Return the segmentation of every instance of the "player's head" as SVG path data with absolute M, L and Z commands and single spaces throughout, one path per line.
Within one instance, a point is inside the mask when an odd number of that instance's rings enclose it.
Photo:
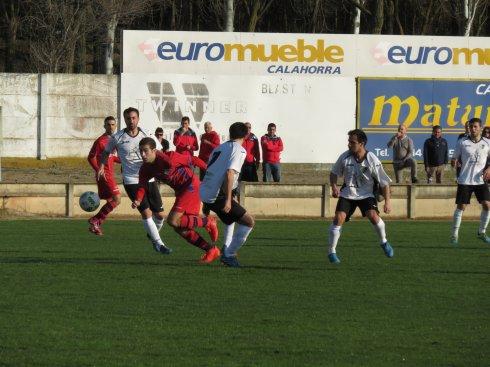
M 247 127 L 249 134 L 251 131 L 252 127 L 250 122 L 245 122 L 245 124 Z
M 360 129 L 355 129 L 348 132 L 348 147 L 352 154 L 353 153 L 357 153 L 365 149 L 365 146 L 367 142 L 367 137 L 365 133 L 365 132 Z
M 207 133 L 211 132 L 213 129 L 212 123 L 208 121 L 206 123 L 205 121 L 204 127 L 204 131 Z
M 475 118 L 477 117 L 473 118 L 468 121 L 468 125 L 469 133 L 472 138 L 476 138 L 481 135 L 481 130 L 482 122 L 480 118 Z
M 432 129 L 432 135 L 437 138 L 440 138 L 442 135 L 442 130 L 441 126 L 437 125 L 434 125 Z
M 144 137 L 139 143 L 139 148 L 142 159 L 145 163 L 152 163 L 155 161 L 156 155 L 156 143 L 153 138 L 148 137 Z
M 399 125 L 398 130 L 398 132 L 402 134 L 402 135 L 406 134 L 407 130 L 407 127 L 406 126 L 402 124 L 403 125 Z
M 114 134 L 117 128 L 117 126 L 116 119 L 112 116 L 107 116 L 104 120 L 104 125 L 105 133 L 109 134 L 110 135 Z
M 163 140 L 163 136 L 164 132 L 163 133 L 163 128 L 159 127 L 157 127 L 155 131 L 155 137 L 160 141 L 162 141 Z
M 139 112 L 136 108 L 130 107 L 126 109 L 125 109 L 123 113 L 123 115 L 126 125 L 129 130 L 134 130 L 137 128 L 139 121 Z
M 229 131 L 230 139 L 233 140 L 243 139 L 248 133 L 248 129 L 246 125 L 242 122 L 235 122 L 230 126 Z
M 267 129 L 269 135 L 275 135 L 276 131 L 276 124 L 272 123 L 269 123 Z
M 188 128 L 190 124 L 190 120 L 188 116 L 184 116 L 183 118 L 182 116 L 181 123 L 181 127 Z
M 485 126 L 482 131 L 482 136 L 488 139 L 490 139 L 490 126 Z

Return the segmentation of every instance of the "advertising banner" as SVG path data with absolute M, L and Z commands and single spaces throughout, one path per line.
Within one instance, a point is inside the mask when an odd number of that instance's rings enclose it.
M 490 73 L 490 39 L 486 37 L 451 37 L 331 34 L 295 34 L 261 33 L 154 31 L 123 31 L 123 73 L 170 73 L 204 75 L 245 75 L 308 76 L 322 79 L 339 76 L 372 76 L 450 78 L 486 78 Z
M 358 103 L 357 126 L 363 129 L 368 135 L 368 149 L 373 152 L 382 160 L 392 160 L 392 149 L 387 148 L 387 143 L 396 132 L 400 123 L 408 127 L 408 134 L 414 142 L 415 150 L 414 155 L 418 160 L 422 159 L 424 141 L 431 136 L 433 126 L 439 125 L 442 129 L 443 136 L 448 142 L 451 155 L 455 146 L 458 135 L 464 132 L 464 123 L 474 116 L 482 119 L 484 125 L 490 125 L 490 80 L 442 80 L 386 79 L 358 78 Z
M 138 108 L 140 112 L 140 126 L 150 132 L 161 126 L 172 146 L 173 131 L 179 127 L 182 116 L 190 116 L 191 127 L 199 136 L 204 132 L 203 127 L 205 121 L 212 122 L 222 141 L 228 138 L 228 129 L 230 124 L 236 121 L 249 121 L 252 125 L 252 130 L 259 139 L 266 133 L 268 123 L 273 122 L 277 125 L 277 135 L 281 137 L 284 143 L 283 162 L 302 163 L 333 163 L 341 152 L 347 149 L 347 131 L 355 127 L 355 79 L 341 77 L 324 80 L 291 76 L 284 77 L 273 76 L 207 75 L 203 76 L 174 74 L 139 74 L 123 73 L 121 77 L 121 116 L 124 109 L 130 106 Z

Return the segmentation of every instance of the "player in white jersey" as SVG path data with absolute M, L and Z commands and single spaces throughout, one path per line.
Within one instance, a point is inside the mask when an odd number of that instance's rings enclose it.
M 224 224 L 228 226 L 235 222 L 238 224 L 234 230 L 232 239 L 228 246 L 223 246 L 221 260 L 222 263 L 231 267 L 239 267 L 240 265 L 237 259 L 237 252 L 244 243 L 252 230 L 255 223 L 253 217 L 237 202 L 233 198 L 233 191 L 238 187 L 238 178 L 244 161 L 246 156 L 246 152 L 242 145 L 244 139 L 249 130 L 243 122 L 235 122 L 229 127 L 230 140 L 222 144 L 213 150 L 208 161 L 206 173 L 200 186 L 200 197 L 206 208 L 215 212 Z
M 126 128 L 115 133 L 108 142 L 104 152 L 101 158 L 102 163 L 98 173 L 98 177 L 104 177 L 104 165 L 110 152 L 116 149 L 122 166 L 123 185 L 129 198 L 133 202 L 136 198 L 139 180 L 139 170 L 143 162 L 139 150 L 139 142 L 144 138 L 150 135 L 138 127 L 139 119 L 139 112 L 137 109 L 130 107 L 123 112 Z M 157 182 L 153 180 L 149 185 L 148 195 L 145 196 L 138 208 L 142 218 L 144 227 L 148 237 L 152 242 L 155 251 L 165 254 L 170 254 L 171 250 L 163 242 L 160 236 L 159 231 L 163 225 L 164 221 L 163 212 L 163 206 Z M 161 149 L 161 145 L 155 138 L 157 149 Z
M 384 212 L 388 214 L 391 210 L 391 205 L 389 185 L 391 180 L 386 174 L 380 161 L 374 154 L 366 150 L 367 136 L 362 130 L 356 129 L 348 132 L 348 146 L 349 150 L 340 155 L 330 174 L 330 182 L 333 198 L 339 198 L 333 222 L 329 229 L 329 240 L 328 257 L 330 262 L 334 264 L 340 263 L 336 250 L 337 243 L 340 237 L 342 224 L 348 221 L 358 206 L 363 216 L 369 219 L 380 239 L 380 244 L 386 256 L 390 258 L 394 255 L 393 248 L 386 239 L 385 224 L 379 216 L 376 197 L 377 186 L 380 186 L 385 199 Z M 337 185 L 337 180 L 339 176 L 344 176 L 344 183 L 340 189 Z
M 480 225 L 477 236 L 486 243 L 490 243 L 490 238 L 486 236 L 486 229 L 488 225 L 490 217 L 490 193 L 487 182 L 490 178 L 490 168 L 488 163 L 490 156 L 490 141 L 481 136 L 482 126 L 481 118 L 473 118 L 469 120 L 469 136 L 458 140 L 453 159 L 451 164 L 461 168 L 457 179 L 458 185 L 456 197 L 456 202 L 457 206 L 453 216 L 453 227 L 450 242 L 456 246 L 458 243 L 458 236 L 463 212 L 470 201 L 471 196 L 474 191 L 476 197 L 482 208 L 480 219 Z

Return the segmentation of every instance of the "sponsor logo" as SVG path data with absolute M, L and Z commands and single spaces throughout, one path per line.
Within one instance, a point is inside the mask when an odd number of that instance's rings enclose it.
M 443 65 L 490 65 L 490 48 L 474 48 L 460 47 L 452 48 L 444 46 L 440 47 L 428 46 L 410 46 L 394 45 L 384 42 L 378 44 L 371 52 L 373 57 L 379 65 L 399 64 L 422 65 L 430 64 Z
M 344 61 L 344 51 L 342 47 L 338 45 L 331 45 L 325 44 L 325 40 L 319 38 L 314 45 L 306 43 L 304 39 L 297 39 L 295 44 L 255 44 L 227 43 L 225 44 L 217 42 L 179 42 L 165 41 L 160 43 L 157 47 L 156 53 L 161 60 L 195 61 L 204 59 L 211 62 L 220 61 L 231 61 L 272 62 L 310 62 L 321 63 L 325 62 L 334 63 L 340 63 Z

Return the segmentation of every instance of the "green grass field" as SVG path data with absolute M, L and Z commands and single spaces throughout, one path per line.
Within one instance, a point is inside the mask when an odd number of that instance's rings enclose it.
M 327 223 L 318 221 L 260 221 L 239 256 L 244 268 L 230 269 L 215 263 L 206 267 L 197 263 L 200 251 L 183 242 L 167 226 L 162 230 L 163 238 L 175 250 L 171 256 L 154 253 L 139 221 L 109 221 L 105 226 L 105 236 L 98 238 L 87 232 L 87 222 L 79 220 L 22 220 L 0 222 L 0 366 L 432 366 L 490 366 L 490 246 L 476 240 L 477 222 L 463 222 L 459 249 L 448 245 L 450 222 L 387 222 L 388 237 L 395 249 L 395 258 L 387 259 L 379 247 L 373 230 L 365 220 L 346 224 L 337 250 L 342 262 L 339 267 L 330 265 L 326 258 Z

